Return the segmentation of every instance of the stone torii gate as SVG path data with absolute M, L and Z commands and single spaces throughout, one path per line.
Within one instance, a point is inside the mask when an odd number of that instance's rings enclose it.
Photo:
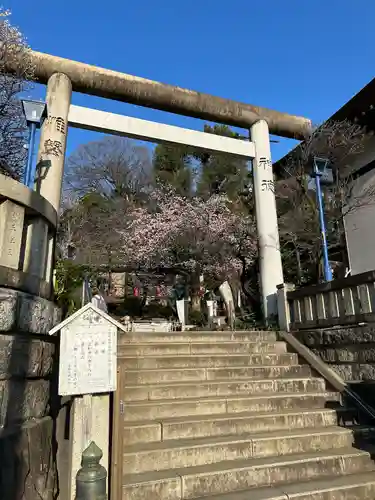
M 34 76 L 37 82 L 47 85 L 47 118 L 43 123 L 37 162 L 43 166 L 45 160 L 49 160 L 49 168 L 41 167 L 36 190 L 59 212 L 68 125 L 163 142 L 186 144 L 212 151 L 222 151 L 253 159 L 253 179 L 256 208 L 257 231 L 259 240 L 260 264 L 260 283 L 265 319 L 277 315 L 276 287 L 284 281 L 281 260 L 269 136 L 270 133 L 288 138 L 303 139 L 311 133 L 311 123 L 308 119 L 185 89 L 29 50 L 27 56 L 35 69 Z M 72 91 L 88 94 L 244 128 L 249 129 L 251 142 L 215 136 L 208 134 L 92 110 L 71 106 Z M 43 248 L 47 245 L 45 228 L 42 223 L 32 228 L 34 241 L 40 241 Z M 6 69 L 10 72 L 17 72 L 17 60 L 11 60 Z

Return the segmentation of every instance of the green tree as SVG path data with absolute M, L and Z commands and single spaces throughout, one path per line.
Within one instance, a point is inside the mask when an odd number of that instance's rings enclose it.
M 200 163 L 200 174 L 197 189 L 198 193 L 203 196 L 209 196 L 213 194 L 226 194 L 230 199 L 235 200 L 241 195 L 246 188 L 249 181 L 249 174 L 248 165 L 246 160 L 236 158 L 232 155 L 227 154 L 199 152 L 195 155 Z M 231 138 L 240 138 L 239 134 L 226 125 L 215 125 L 212 127 L 205 124 L 204 132 Z
M 189 153 L 188 148 L 179 146 L 160 144 L 155 147 L 153 159 L 153 170 L 154 180 L 157 184 L 168 185 L 174 188 L 177 193 L 181 195 L 188 196 L 192 194 L 193 186 L 193 176 L 192 159 Z

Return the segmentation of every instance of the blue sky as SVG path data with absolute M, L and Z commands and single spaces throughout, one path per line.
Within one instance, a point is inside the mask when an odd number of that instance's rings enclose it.
M 4 7 L 13 10 L 12 23 L 20 27 L 33 49 L 164 82 L 287 112 L 307 116 L 317 123 L 327 118 L 374 77 L 375 47 L 375 0 L 234 0 L 230 2 L 222 0 L 193 0 L 189 2 L 178 0 L 99 1 L 95 0 L 4 0 Z M 191 128 L 202 129 L 202 123 L 197 120 L 78 94 L 74 94 L 72 103 Z M 72 152 L 80 143 L 97 139 L 99 135 L 84 131 L 70 130 L 67 153 Z M 293 145 L 293 141 L 281 139 L 279 144 L 273 144 L 273 161 L 286 153 Z M 44 97 L 44 87 L 34 88 L 33 96 Z

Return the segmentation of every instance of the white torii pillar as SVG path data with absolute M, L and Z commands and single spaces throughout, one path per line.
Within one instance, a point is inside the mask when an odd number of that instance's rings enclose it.
M 253 160 L 253 179 L 256 213 L 256 219 L 259 250 L 260 272 L 260 281 L 263 311 L 266 321 L 276 317 L 277 313 L 277 285 L 283 284 L 283 274 L 279 240 L 275 193 L 268 124 L 265 120 L 260 120 L 251 127 L 251 139 L 255 146 L 255 156 Z

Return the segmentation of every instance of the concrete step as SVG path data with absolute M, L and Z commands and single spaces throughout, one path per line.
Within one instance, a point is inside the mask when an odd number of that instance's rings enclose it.
M 164 418 L 158 422 L 152 421 L 124 422 L 124 442 L 126 446 L 137 443 L 153 442 L 182 439 L 192 439 L 217 436 L 239 435 L 252 432 L 259 432 L 294 429 L 317 428 L 336 426 L 338 422 L 337 411 L 328 409 L 318 409 L 302 410 L 288 410 L 278 413 L 252 413 L 248 412 L 240 413 L 170 418 Z
M 149 498 L 155 498 L 172 500 L 191 499 L 212 495 L 216 495 L 258 487 L 297 482 L 332 477 L 344 476 L 374 470 L 374 465 L 367 452 L 351 448 L 341 449 L 300 454 L 256 459 L 225 461 L 214 464 L 161 471 L 135 474 L 124 474 L 123 479 L 123 500 L 142 500 Z
M 199 354 L 183 356 L 167 356 L 141 357 L 124 354 L 119 353 L 118 363 L 121 363 L 125 368 L 140 369 L 161 369 L 184 368 L 201 368 L 247 366 L 253 366 L 298 365 L 298 356 L 294 353 L 281 353 L 275 354 L 269 353 L 244 355 L 244 354 L 217 355 Z
M 223 396 L 206 398 L 193 398 L 181 400 L 176 400 L 138 401 L 126 402 L 124 408 L 124 420 L 129 421 L 152 419 L 159 419 L 165 417 L 177 417 L 193 415 L 227 414 L 245 412 L 280 412 L 291 409 L 300 409 L 298 410 L 318 408 L 322 409 L 329 403 L 340 402 L 341 396 L 337 393 L 323 391 L 325 392 L 285 393 L 272 393 L 252 395 Z
M 296 499 L 301 500 L 356 500 L 371 499 L 375 498 L 375 476 L 374 472 L 367 473 L 351 474 L 346 476 L 332 477 L 325 479 L 297 483 L 268 488 L 258 488 L 240 492 L 208 497 L 203 497 L 207 500 L 288 500 Z
M 146 385 L 127 385 L 124 391 L 124 401 L 138 401 L 145 400 L 152 401 L 156 400 L 173 399 L 180 401 L 189 398 L 198 398 L 214 396 L 233 396 L 237 394 L 251 395 L 267 393 L 299 393 L 324 391 L 326 386 L 324 379 L 320 378 L 306 377 L 308 378 L 262 379 L 234 380 L 235 381 L 203 381 L 198 384 L 193 382 L 170 382 L 166 384 Z
M 269 342 L 273 342 L 277 341 L 277 333 L 273 331 L 226 331 L 222 332 L 210 331 L 190 331 L 188 332 L 158 333 L 154 332 L 142 333 L 124 333 L 119 335 L 118 339 L 119 345 L 126 344 L 130 342 L 170 342 L 174 343 L 179 342 L 185 343 L 194 342 L 202 342 L 207 343 L 211 342 L 230 341 L 255 342 L 262 341 Z
M 124 380 L 126 384 L 137 385 L 162 382 L 193 381 L 216 380 L 251 379 L 253 378 L 264 379 L 279 378 L 302 377 L 307 377 L 311 376 L 311 368 L 307 365 L 284 365 L 279 366 L 245 366 L 220 368 L 186 368 L 182 370 L 178 368 L 168 369 L 161 369 L 139 370 L 129 369 L 124 371 Z
M 118 350 L 120 355 L 124 354 L 128 355 L 156 356 L 200 354 L 228 354 L 232 353 L 236 354 L 259 353 L 286 353 L 286 346 L 285 342 L 248 342 L 232 341 L 211 342 L 189 342 L 185 343 L 181 342 L 168 342 L 162 343 L 142 342 L 124 344 L 120 345 Z
M 341 427 L 325 427 L 325 428 L 270 431 L 263 433 L 253 433 L 236 436 L 219 436 L 197 439 L 183 439 L 138 445 L 128 446 L 123 456 L 123 468 L 128 473 L 138 473 L 156 470 L 163 470 L 202 465 L 213 464 L 224 461 L 267 457 L 327 450 L 338 448 L 346 448 L 352 445 L 354 437 L 352 431 Z

